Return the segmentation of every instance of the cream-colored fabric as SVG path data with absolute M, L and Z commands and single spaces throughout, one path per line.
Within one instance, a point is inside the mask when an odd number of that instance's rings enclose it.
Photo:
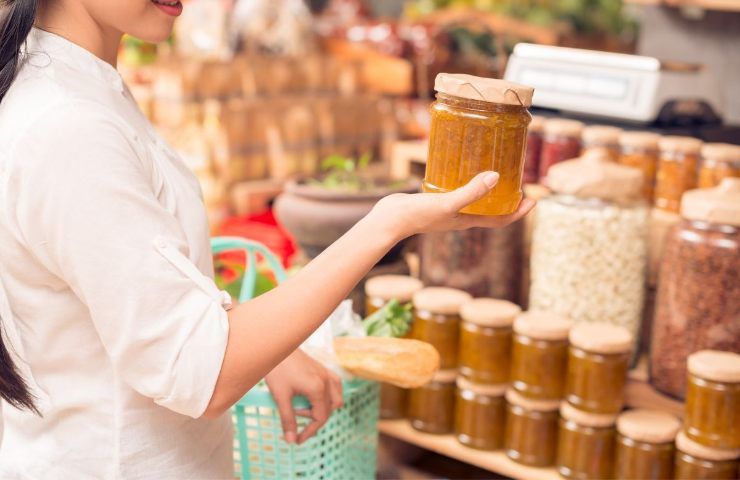
M 39 400 L 42 418 L 3 405 L 4 438 L 0 451 L 0 478 L 88 479 L 139 478 L 225 478 L 231 476 L 231 423 L 228 414 L 217 420 L 199 419 L 210 400 L 222 363 L 228 336 L 227 295 L 214 285 L 208 226 L 197 180 L 148 123 L 115 70 L 89 52 L 56 35 L 34 29 L 28 42 L 20 73 L 0 107 L 0 281 L 5 295 L 0 295 L 3 330 L 14 333 L 4 336 Z

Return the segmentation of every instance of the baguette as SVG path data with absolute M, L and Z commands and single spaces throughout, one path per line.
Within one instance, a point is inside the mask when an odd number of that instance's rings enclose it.
M 436 349 L 430 344 L 416 340 L 379 337 L 366 337 L 360 338 L 343 337 L 334 339 L 334 346 L 340 366 L 354 375 L 365 379 L 383 382 L 404 388 L 414 388 L 419 387 L 429 382 L 440 367 L 440 356 Z

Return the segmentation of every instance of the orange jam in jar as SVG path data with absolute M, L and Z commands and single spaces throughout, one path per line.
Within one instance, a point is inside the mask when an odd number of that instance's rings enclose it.
M 500 176 L 498 183 L 486 196 L 463 209 L 462 213 L 485 215 L 507 215 L 515 212 L 523 197 L 522 182 L 528 126 L 532 118 L 528 111 L 534 89 L 502 80 L 482 78 L 474 76 L 442 73 L 436 79 L 437 100 L 431 107 L 431 126 L 429 151 L 423 188 L 425 192 L 439 193 L 451 191 L 464 185 L 476 175 L 484 171 L 497 171 Z

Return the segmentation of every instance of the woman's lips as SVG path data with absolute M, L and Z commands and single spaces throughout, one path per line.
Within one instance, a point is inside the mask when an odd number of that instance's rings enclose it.
M 161 10 L 168 15 L 175 17 L 179 16 L 183 10 L 183 6 L 181 1 L 151 0 L 153 4 Z

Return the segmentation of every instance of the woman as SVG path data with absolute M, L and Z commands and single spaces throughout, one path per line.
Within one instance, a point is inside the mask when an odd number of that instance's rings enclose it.
M 3 400 L 4 439 L 0 452 L 0 478 L 231 478 L 231 436 L 228 409 L 260 379 L 265 377 L 279 407 L 287 442 L 300 443 L 312 436 L 342 402 L 339 380 L 297 349 L 381 257 L 401 239 L 420 232 L 503 226 L 524 216 L 534 205 L 529 200 L 511 217 L 488 218 L 460 215 L 458 211 L 490 190 L 499 178 L 493 171 L 481 174 L 460 190 L 440 195 L 393 195 L 381 201 L 366 218 L 284 285 L 256 299 L 228 310 L 224 295 L 214 285 L 206 219 L 196 180 L 140 113 L 115 68 L 117 48 L 123 32 L 151 42 L 165 41 L 183 7 L 179 2 L 155 0 L 5 0 L 0 38 L 0 298 L 4 345 L 0 350 L 0 390 Z M 297 394 L 309 396 L 311 425 L 298 433 L 290 399 Z

